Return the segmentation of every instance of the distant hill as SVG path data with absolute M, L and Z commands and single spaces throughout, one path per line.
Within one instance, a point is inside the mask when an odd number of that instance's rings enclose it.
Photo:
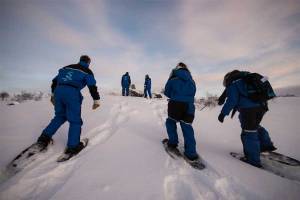
M 275 89 L 275 94 L 276 92 L 277 96 L 295 96 L 300 97 L 300 86 L 291 86 L 289 87 L 279 88 Z

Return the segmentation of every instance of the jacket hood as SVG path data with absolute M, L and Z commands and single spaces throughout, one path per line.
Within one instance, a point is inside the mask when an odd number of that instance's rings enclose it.
M 176 70 L 174 72 L 175 77 L 177 77 L 185 81 L 189 80 L 193 80 L 192 79 L 191 73 L 186 69 L 181 69 L 183 68 Z

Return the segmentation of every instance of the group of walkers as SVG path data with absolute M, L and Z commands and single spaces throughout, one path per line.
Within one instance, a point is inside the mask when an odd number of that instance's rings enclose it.
M 122 92 L 122 96 L 129 96 L 130 87 L 131 83 L 131 79 L 128 71 L 122 76 L 121 80 Z M 147 74 L 145 75 L 144 90 L 144 96 L 146 99 L 149 95 L 150 100 L 152 98 L 151 87 L 151 79 L 149 75 Z
M 60 126 L 67 121 L 70 123 L 67 146 L 65 152 L 67 154 L 77 154 L 83 149 L 83 145 L 80 141 L 81 128 L 82 124 L 81 113 L 81 104 L 83 99 L 80 90 L 87 86 L 94 101 L 93 109 L 97 109 L 100 105 L 100 96 L 97 90 L 96 81 L 92 72 L 89 68 L 92 59 L 85 55 L 80 57 L 79 63 L 67 66 L 60 69 L 57 76 L 52 81 L 52 96 L 51 101 L 54 103 L 55 115 L 48 126 L 43 130 L 37 142 L 41 147 L 46 148 L 51 141 L 52 137 Z M 260 153 L 266 151 L 272 151 L 276 150 L 266 129 L 260 125 L 264 115 L 268 111 L 267 100 L 261 101 L 254 100 L 250 94 L 247 79 L 243 78 L 252 73 L 235 70 L 225 75 L 223 83 L 225 89 L 219 100 L 219 105 L 224 105 L 217 119 L 222 123 L 225 117 L 232 113 L 239 111 L 239 118 L 242 130 L 241 139 L 243 145 L 244 155 L 243 161 L 257 167 L 261 167 L 260 157 Z M 200 159 L 196 149 L 196 142 L 192 125 L 195 115 L 195 109 L 194 100 L 196 92 L 196 85 L 188 68 L 185 64 L 181 62 L 172 70 L 165 86 L 164 94 L 168 97 L 168 116 L 165 123 L 168 136 L 168 148 L 172 149 L 176 149 L 178 144 L 177 121 L 180 124 L 184 139 L 184 155 L 191 161 Z M 128 71 L 122 77 L 122 96 L 128 96 L 131 80 Z M 147 98 L 147 93 L 151 96 L 151 78 L 146 74 L 145 81 L 145 95 Z

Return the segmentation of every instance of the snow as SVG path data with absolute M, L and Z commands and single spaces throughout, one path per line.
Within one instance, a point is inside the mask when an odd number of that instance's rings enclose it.
M 228 152 L 241 152 L 242 148 L 240 140 L 240 128 L 236 115 L 233 120 L 227 117 L 222 125 L 216 120 L 221 107 L 198 111 L 193 125 L 196 133 L 197 147 L 198 152 L 205 161 L 207 168 L 201 171 L 193 169 L 182 160 L 173 160 L 164 151 L 161 140 L 167 136 L 164 124 L 167 113 L 167 99 L 157 100 L 150 100 L 142 98 L 111 96 L 107 94 L 103 96 L 101 106 L 98 110 L 93 111 L 91 97 L 85 97 L 82 112 L 84 123 L 81 136 L 90 138 L 89 145 L 76 157 L 65 163 L 57 163 L 56 159 L 64 150 L 67 139 L 68 123 L 59 129 L 54 138 L 54 145 L 26 168 L 11 178 L 6 178 L 5 174 L 1 172 L 0 195 L 0 200 L 33 199 L 104 199 L 108 200 L 129 199 L 164 199 L 168 200 L 219 199 L 299 199 L 300 191 L 300 182 L 289 180 L 260 169 L 250 166 L 231 157 Z M 36 140 L 53 115 L 53 109 L 48 99 L 39 102 L 31 101 L 14 106 L 0 105 L 1 116 L 0 121 L 0 170 L 4 172 L 5 167 L 17 154 Z M 278 98 L 270 103 L 270 110 L 266 115 L 262 124 L 269 130 L 273 141 L 281 153 L 285 154 L 300 160 L 300 142 L 298 113 L 300 112 L 300 98 Z M 182 142 L 181 132 L 178 128 L 180 138 Z

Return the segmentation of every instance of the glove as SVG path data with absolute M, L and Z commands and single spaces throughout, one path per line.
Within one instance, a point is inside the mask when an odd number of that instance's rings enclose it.
M 224 121 L 225 115 L 222 113 L 220 113 L 218 117 L 218 119 L 222 124 Z
M 55 104 L 55 101 L 54 96 L 52 93 L 50 100 L 54 107 Z
M 100 100 L 94 100 L 94 103 L 92 109 L 94 110 L 98 108 L 99 106 L 100 108 Z

